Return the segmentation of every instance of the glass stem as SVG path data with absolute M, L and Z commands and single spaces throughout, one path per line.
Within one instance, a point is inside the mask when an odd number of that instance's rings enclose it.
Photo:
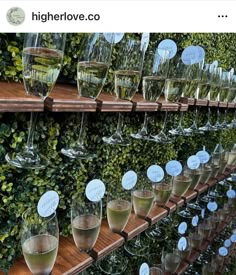
M 123 114 L 120 113 L 122 112 L 119 112 L 118 117 L 118 122 L 116 132 L 118 135 L 122 135 L 122 131 L 123 121 Z
M 148 123 L 148 116 L 147 112 L 145 112 L 144 119 L 144 121 L 142 129 L 143 129 L 147 131 Z
M 78 145 L 83 145 L 83 139 L 84 127 L 86 116 L 84 112 L 82 112 L 81 117 L 81 121 L 80 125 L 79 136 L 76 142 Z
M 29 151 L 33 150 L 34 142 L 34 136 L 38 114 L 37 112 L 31 112 L 30 116 L 30 120 L 29 125 L 27 141 L 26 146 L 26 150 Z
M 141 241 L 140 234 L 138 234 L 135 241 L 135 246 L 140 246 L 141 245 Z
M 165 130 L 167 123 L 168 111 L 165 111 L 164 124 L 163 122 L 162 131 L 164 131 Z
M 182 123 L 184 115 L 184 112 L 182 111 L 180 111 L 180 116 L 179 123 L 179 127 L 182 127 Z
M 211 114 L 210 107 L 208 107 L 208 113 L 207 116 L 209 125 L 210 123 L 210 118 Z

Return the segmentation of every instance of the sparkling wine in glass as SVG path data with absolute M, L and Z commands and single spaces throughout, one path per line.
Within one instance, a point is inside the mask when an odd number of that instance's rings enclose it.
M 102 204 L 101 200 L 97 202 L 85 201 L 81 201 L 74 199 L 71 210 L 71 218 L 72 232 L 73 238 L 77 248 L 81 251 L 85 252 L 89 252 L 94 246 L 97 240 L 100 230 L 102 215 Z
M 23 213 L 23 223 L 21 235 L 21 244 L 24 257 L 28 267 L 33 275 L 39 275 L 43 274 L 48 275 L 50 274 L 53 268 L 57 255 L 59 239 L 59 232 L 57 219 L 55 211 L 50 216 L 46 217 L 42 217 L 38 214 L 36 209 L 30 208 Z
M 23 71 L 23 77 L 26 93 L 39 97 L 44 101 L 45 99 L 50 93 L 54 87 L 61 69 L 63 61 L 63 55 L 65 46 L 66 36 L 65 34 L 57 33 L 27 33 L 25 36 L 22 55 Z M 41 169 L 46 167 L 47 163 L 47 159 L 43 155 L 38 153 L 34 145 L 34 133 L 37 121 L 37 113 L 31 112 L 28 134 L 28 136 L 25 148 L 20 152 L 7 153 L 6 158 L 7 162 L 16 167 L 30 169 Z

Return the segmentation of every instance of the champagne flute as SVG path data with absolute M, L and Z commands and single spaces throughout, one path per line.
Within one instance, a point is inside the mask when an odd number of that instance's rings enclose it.
M 66 35 L 58 33 L 26 33 L 24 41 L 24 45 L 22 54 L 23 72 L 23 77 L 26 93 L 40 97 L 43 101 L 50 94 L 56 82 L 62 66 Z M 27 141 L 26 145 L 22 152 L 14 153 L 8 153 L 5 158 L 6 158 L 7 162 L 16 167 L 30 169 L 41 169 L 46 167 L 47 163 L 46 157 L 38 153 L 34 145 L 34 133 L 37 121 L 37 113 L 31 112 Z
M 78 249 L 83 252 L 89 252 L 94 246 L 96 242 L 99 235 L 102 217 L 102 200 L 95 202 L 90 201 L 86 200 L 81 201 L 76 199 L 74 199 L 72 203 L 71 212 L 71 217 L 72 233 L 75 244 Z
M 147 54 L 147 58 L 145 60 L 144 65 L 142 82 L 143 98 L 148 101 L 156 102 L 159 98 L 163 91 L 165 80 L 167 77 L 169 66 L 169 58 L 168 60 L 169 51 L 164 49 L 156 48 L 155 52 L 151 51 Z M 136 139 L 148 139 L 148 132 L 147 128 L 148 122 L 148 116 L 146 111 L 145 113 L 143 127 L 136 133 L 132 133 L 131 136 Z
M 128 200 L 127 192 L 118 193 L 113 190 L 113 193 L 107 196 L 107 207 L 106 205 L 107 213 L 107 218 L 109 227 L 112 232 L 119 234 L 123 231 L 129 219 L 132 207 L 132 202 L 131 204 L 130 197 Z M 104 273 L 109 274 L 121 274 L 126 268 L 129 261 L 125 258 L 120 256 L 117 252 L 113 250 L 112 253 L 100 262 L 99 267 Z
M 58 250 L 59 236 L 59 231 L 56 213 L 57 212 L 53 212 L 50 216 L 46 217 L 42 217 L 38 214 L 37 210 L 33 208 L 28 208 L 23 214 L 23 222 L 21 234 L 21 244 L 24 258 L 30 271 L 35 275 L 39 275 L 43 274 L 47 275 L 51 274 L 57 255 Z
M 152 186 L 148 180 L 144 175 L 140 175 L 137 183 L 134 190 L 132 192 L 132 202 L 135 215 L 138 217 L 145 219 L 148 215 L 152 207 L 154 198 L 154 193 L 152 189 Z M 134 238 L 125 244 L 124 249 L 131 255 L 139 256 L 144 255 L 148 252 L 148 245 L 141 240 L 141 234 L 138 234 L 136 238 Z
M 141 41 L 136 40 L 132 39 L 124 39 L 121 41 L 114 73 L 115 79 L 115 94 L 118 99 L 129 100 L 131 101 L 137 90 L 141 79 L 141 75 L 143 64 L 145 51 L 141 44 Z M 103 137 L 103 141 L 108 144 L 125 146 L 129 145 L 130 141 L 123 137 L 122 131 L 123 121 L 123 116 L 120 111 L 119 113 L 117 127 L 115 133 L 108 137 Z
M 88 97 L 94 99 L 98 97 L 101 92 L 106 80 L 107 75 L 111 60 L 112 48 L 112 43 L 108 42 L 103 34 L 97 33 L 92 34 L 88 35 L 83 48 L 77 64 L 77 84 L 79 95 L 83 97 Z M 81 116 L 81 122 L 80 127 L 79 136 L 76 142 L 72 144 L 67 148 L 62 148 L 61 153 L 68 157 L 73 159 L 77 158 L 84 159 L 91 159 L 97 156 L 91 153 L 85 148 L 83 140 L 85 127 L 84 126 L 86 118 L 86 114 L 83 112 Z

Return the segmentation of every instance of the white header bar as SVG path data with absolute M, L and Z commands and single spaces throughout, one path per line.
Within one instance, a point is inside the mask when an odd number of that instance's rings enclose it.
M 55 4 L 55 0 L 47 1 L 0 1 L 1 8 L 0 13 L 0 31 L 3 32 L 100 32 L 236 32 L 236 17 L 234 13 L 236 9 L 236 1 L 215 1 L 211 0 L 205 1 L 157 1 L 145 1 L 137 1 L 131 0 L 121 1 L 106 0 L 102 1 L 96 0 L 92 1 L 57 1 Z M 22 19 L 25 14 L 24 23 L 17 25 Z M 11 24 L 7 21 L 14 21 Z M 11 9 L 17 7 L 21 9 Z

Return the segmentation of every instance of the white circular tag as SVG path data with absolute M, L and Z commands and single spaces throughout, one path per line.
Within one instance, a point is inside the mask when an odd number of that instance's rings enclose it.
M 181 237 L 178 242 L 177 246 L 180 251 L 184 251 L 187 247 L 187 239 L 185 237 Z
M 187 229 L 187 223 L 185 222 L 181 222 L 178 227 L 178 233 L 182 235 L 185 234 L 185 233 Z
M 218 251 L 219 255 L 224 257 L 228 255 L 228 249 L 224 247 L 220 247 Z
M 230 239 L 232 243 L 236 243 L 236 234 L 232 234 L 230 238 Z
M 231 246 L 231 241 L 232 240 L 228 239 L 224 241 L 224 245 L 227 249 L 228 248 Z
M 169 39 L 164 39 L 166 40 L 162 40 L 158 45 L 158 49 L 163 49 L 168 51 L 168 59 L 169 59 L 173 58 L 176 54 L 177 50 L 177 46 L 175 42 L 173 40 Z
M 208 210 L 212 212 L 216 211 L 218 206 L 216 202 L 209 202 L 207 205 Z
M 139 275 L 149 275 L 149 267 L 147 263 L 143 263 L 140 267 L 139 271 Z
M 196 154 L 199 158 L 200 159 L 200 163 L 203 163 L 204 164 L 208 162 L 210 158 L 209 153 L 204 150 L 197 152 L 197 154 Z
M 171 175 L 172 176 L 178 176 L 182 171 L 182 166 L 180 162 L 175 160 L 172 160 L 168 162 L 165 167 L 167 174 Z
M 227 197 L 233 199 L 231 198 L 235 198 L 236 194 L 236 193 L 233 189 L 229 189 L 231 190 L 228 190 L 226 194 L 227 194 Z
M 195 227 L 198 226 L 199 219 L 198 215 L 195 215 L 192 219 L 192 223 L 191 221 L 192 225 L 193 226 Z
M 147 170 L 147 176 L 149 179 L 151 181 L 155 183 L 160 182 L 164 177 L 164 170 L 158 165 L 151 165 Z
M 185 65 L 191 65 L 197 63 L 198 63 L 198 58 L 199 52 L 197 47 L 195 46 L 189 46 L 183 50 L 181 57 L 182 60 Z
M 141 43 L 141 51 L 142 49 L 145 53 L 147 49 L 149 44 L 150 37 L 150 33 L 144 33 L 142 34 Z
M 187 165 L 189 169 L 195 169 L 199 168 L 200 164 L 200 160 L 198 156 L 194 155 L 193 155 L 189 157 L 187 161 Z
M 196 46 L 196 47 L 198 51 L 198 62 L 200 62 L 204 60 L 205 56 L 205 50 L 200 46 Z
M 130 190 L 136 185 L 137 179 L 137 175 L 135 171 L 131 170 L 127 172 L 123 175 L 122 180 L 122 187 L 126 190 Z
M 86 197 L 91 201 L 95 202 L 100 201 L 103 197 L 105 193 L 105 187 L 104 183 L 101 180 L 97 179 L 93 179 L 95 180 L 91 180 L 87 185 L 85 191 Z
M 53 191 L 48 191 L 42 195 L 38 202 L 37 209 L 38 212 L 41 217 L 47 217 L 51 215 L 57 208 L 59 203 L 59 196 L 57 192 Z
M 108 43 L 113 43 L 115 44 L 121 41 L 124 35 L 124 33 L 103 33 L 104 36 Z

